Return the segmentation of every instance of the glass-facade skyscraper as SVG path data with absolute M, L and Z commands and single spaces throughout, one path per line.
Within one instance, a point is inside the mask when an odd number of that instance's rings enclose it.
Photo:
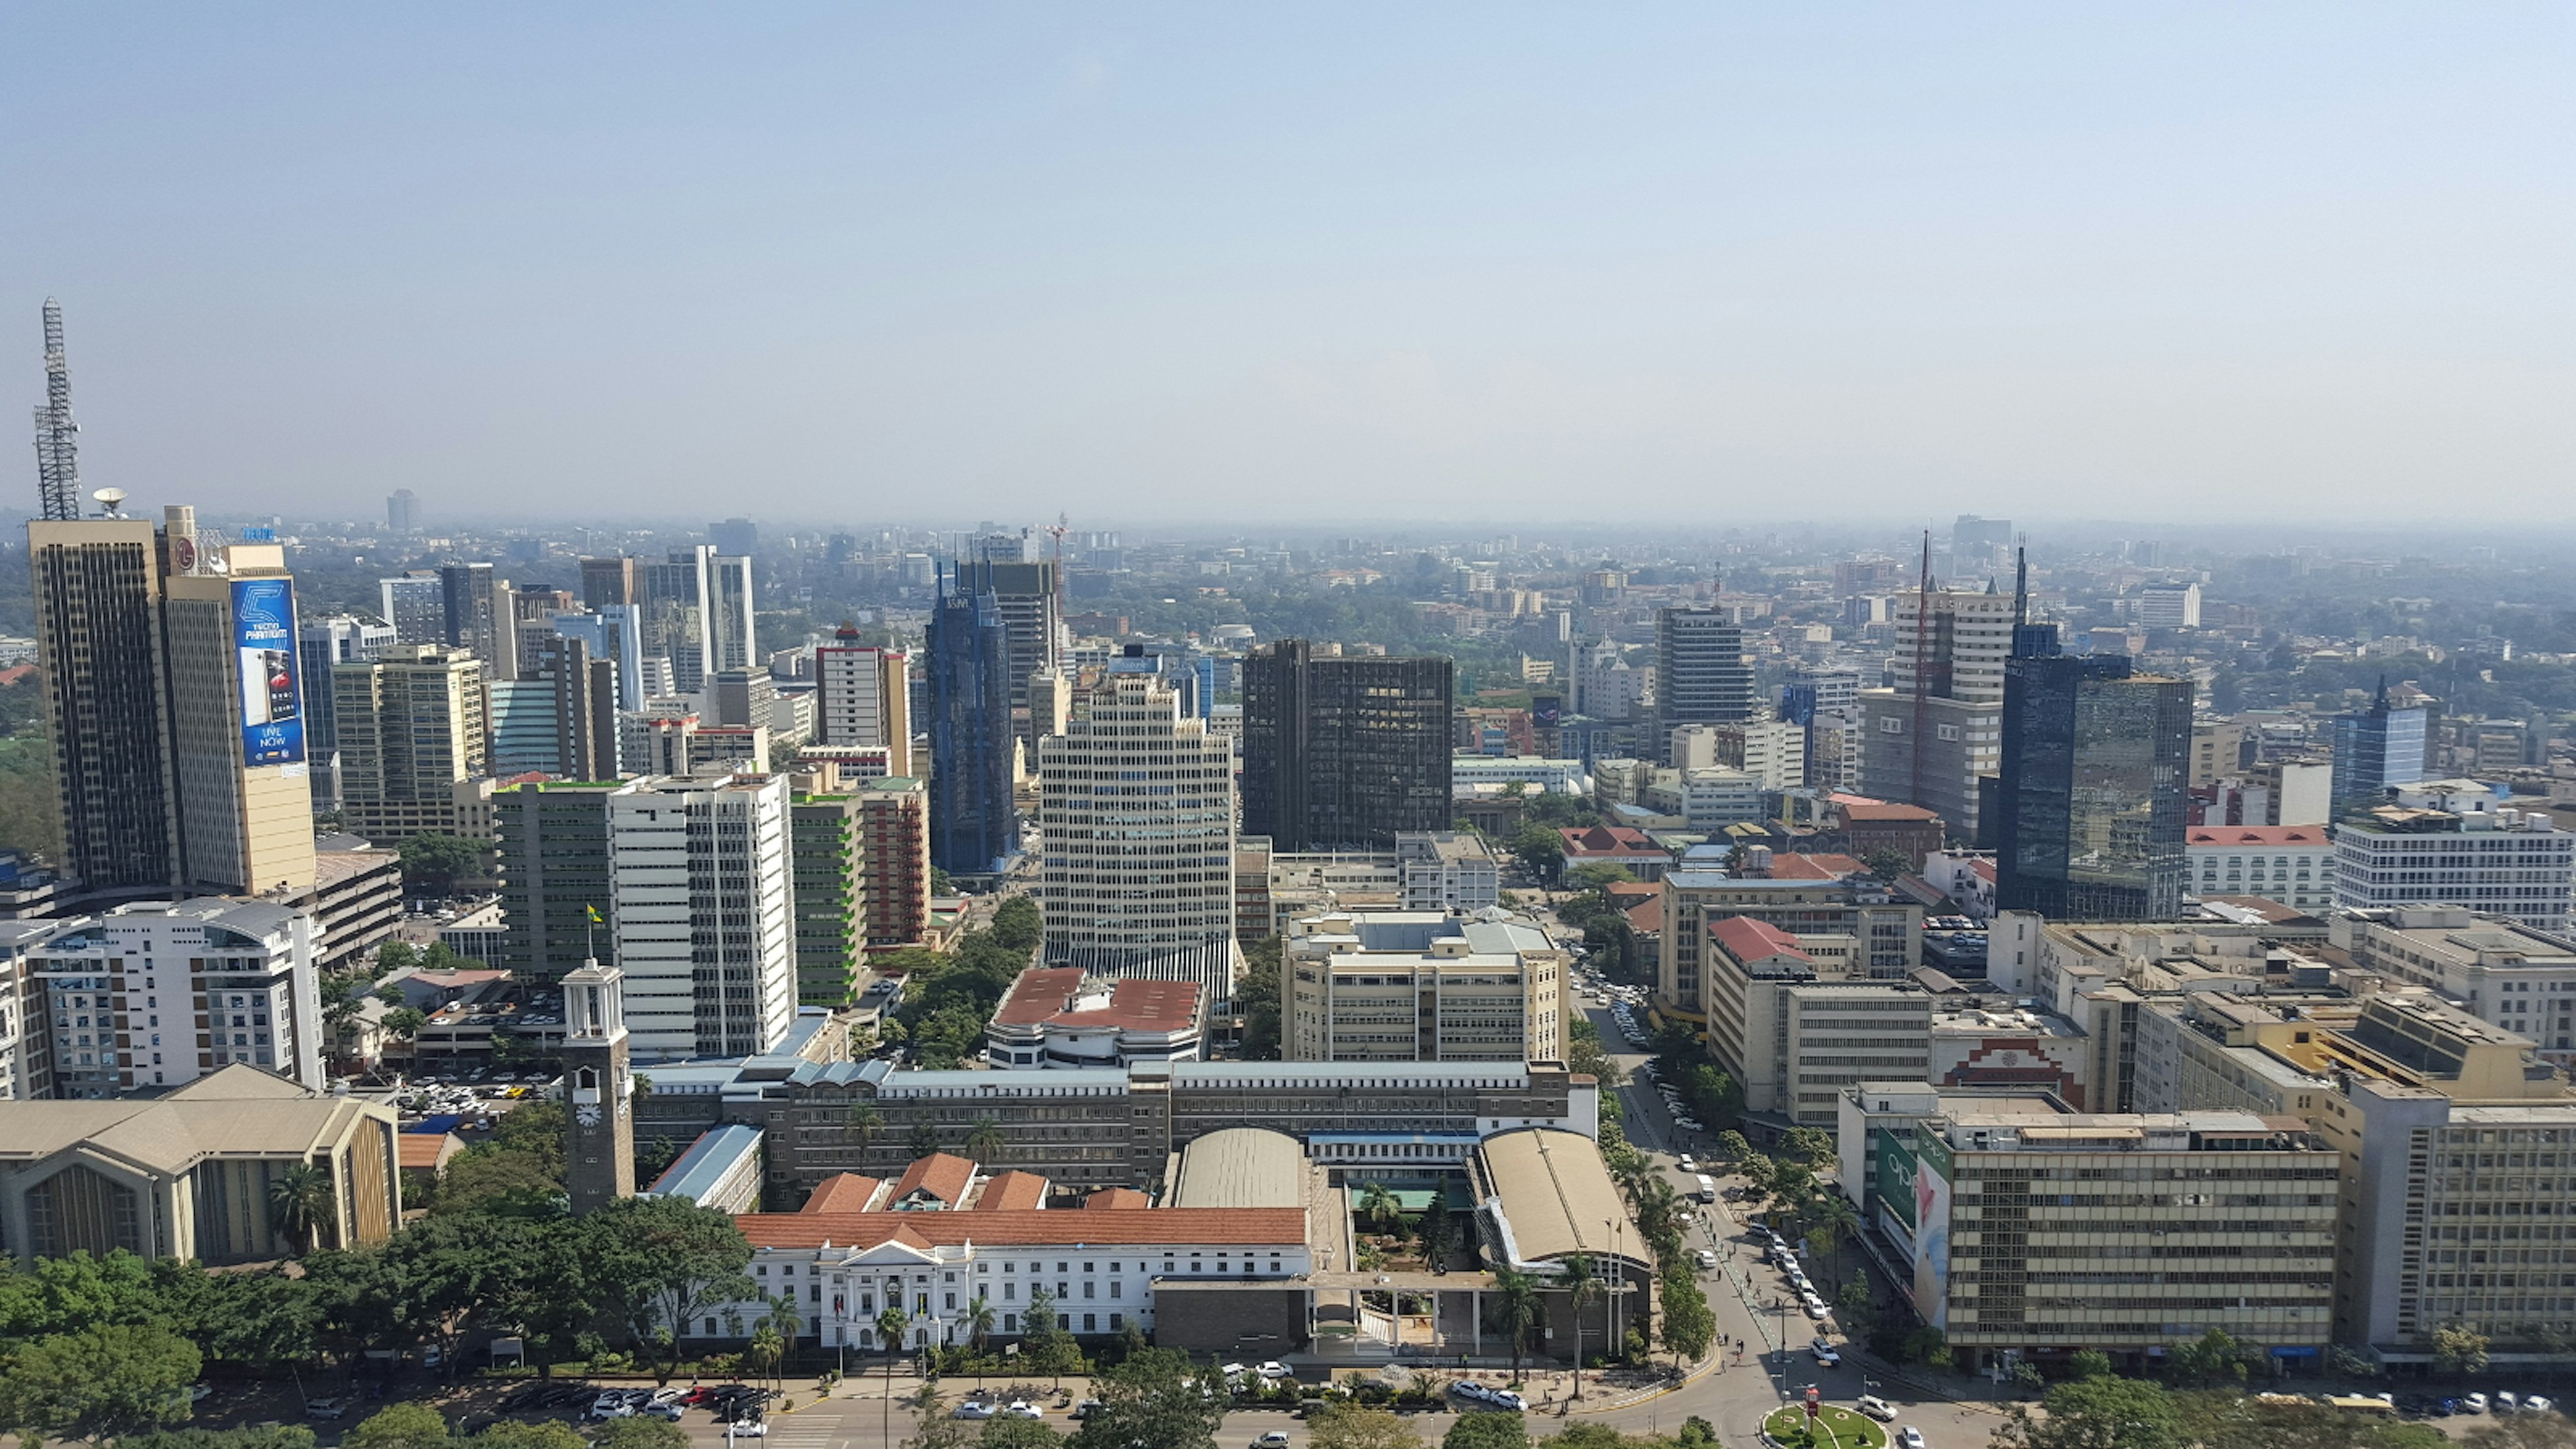
M 950 873 L 981 874 L 1000 870 L 1018 847 L 1019 825 L 1012 789 L 1014 744 L 1008 638 L 999 603 L 991 593 L 967 594 L 945 579 L 927 626 L 929 721 L 932 744 L 931 809 L 932 862 Z
M 1447 829 L 1453 816 L 1451 766 L 1452 660 L 1434 657 L 1317 656 L 1308 641 L 1292 639 L 1257 649 L 1243 660 L 1243 833 L 1271 838 L 1275 849 L 1286 852 L 1339 848 L 1392 849 L 1397 833 Z
M 2052 919 L 2104 921 L 2170 919 L 2179 913 L 2183 885 L 2186 787 L 2194 689 L 2190 681 L 2136 674 L 2127 655 L 2060 655 L 2052 630 L 2026 627 L 2006 668 L 1998 830 L 1998 908 L 2039 912 Z
M 2423 780 L 2429 722 L 2428 710 L 2421 706 L 2391 708 L 2383 678 L 2371 709 L 2336 717 L 2332 722 L 2332 815 L 2335 819 L 2382 802 L 2388 788 Z

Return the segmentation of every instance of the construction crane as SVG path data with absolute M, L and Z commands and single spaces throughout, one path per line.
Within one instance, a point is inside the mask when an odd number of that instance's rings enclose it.
M 43 302 L 42 317 L 48 401 L 34 411 L 41 519 L 75 521 L 81 516 L 76 453 L 76 427 L 71 412 L 61 310 L 57 301 L 49 297 Z

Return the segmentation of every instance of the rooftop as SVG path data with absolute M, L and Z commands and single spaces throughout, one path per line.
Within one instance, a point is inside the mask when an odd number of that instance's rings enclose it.
M 1750 962 L 1780 955 L 1791 955 L 1803 961 L 1811 959 L 1791 934 L 1765 922 L 1749 917 L 1730 915 L 1709 924 L 1708 935 L 1739 962 Z
M 755 1248 L 817 1248 L 827 1243 L 862 1250 L 890 1241 L 917 1247 L 1089 1246 L 1172 1245 L 1302 1247 L 1306 1240 L 1306 1215 L 1302 1208 L 1164 1208 L 1112 1212 L 1004 1211 L 984 1213 L 810 1213 L 738 1214 L 735 1221 Z
M 2327 829 L 2323 826 L 2222 826 L 2190 827 L 2186 833 L 2186 845 L 2221 846 L 2237 845 L 2266 848 L 2294 846 L 2326 846 L 2329 842 Z
M 1180 1167 L 1168 1201 L 1175 1208 L 1302 1207 L 1306 1200 L 1306 1162 L 1303 1148 L 1296 1138 L 1276 1131 L 1248 1127 L 1226 1129 L 1193 1139 L 1182 1151 Z
M 726 1123 L 699 1136 L 646 1190 L 653 1195 L 683 1197 L 700 1202 L 717 1189 L 727 1175 L 739 1169 L 747 1157 L 756 1161 L 763 1135 L 760 1129 L 739 1123 Z
M 1516 1264 L 1552 1262 L 1574 1253 L 1608 1255 L 1622 1247 L 1632 1259 L 1646 1250 L 1634 1229 L 1614 1243 L 1614 1224 L 1629 1224 L 1625 1206 L 1593 1140 L 1580 1134 L 1543 1127 L 1508 1131 L 1486 1139 L 1478 1150 L 1511 1260 Z
M 933 1200 L 953 1209 L 962 1203 L 975 1175 L 976 1165 L 972 1159 L 947 1153 L 935 1153 L 914 1161 L 896 1183 L 891 1200 L 897 1204 L 920 1197 Z

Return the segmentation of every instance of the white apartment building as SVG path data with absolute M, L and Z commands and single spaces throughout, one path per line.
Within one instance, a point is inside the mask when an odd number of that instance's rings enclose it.
M 1759 778 L 1743 770 L 1716 768 L 1654 771 L 1641 801 L 1650 812 L 1680 819 L 1688 831 L 1707 835 L 1732 824 L 1763 819 L 1763 786 Z
M 1209 732 L 1202 720 L 1181 718 L 1176 692 L 1149 674 L 1109 674 L 1084 700 L 1063 734 L 1038 741 L 1041 866 L 1037 895 L 1045 913 L 1045 961 L 1113 980 L 1133 976 L 1195 981 L 1218 1010 L 1231 1001 L 1234 967 L 1235 748 L 1232 741 Z
M 1561 1059 L 1564 1027 L 1563 984 L 1569 956 L 1538 926 L 1519 918 L 1475 919 L 1434 912 L 1343 912 L 1289 922 L 1283 946 L 1282 1057 L 1290 1061 L 1541 1061 Z
M 815 686 L 814 742 L 827 747 L 883 748 L 888 752 L 887 774 L 911 776 L 911 729 L 908 698 L 909 653 L 901 650 L 856 645 L 856 630 L 845 627 L 834 644 L 818 646 L 814 652 Z
M 2576 891 L 2576 833 L 2558 829 L 2548 814 L 2503 805 L 2490 787 L 2473 780 L 2425 781 L 2396 788 L 2396 802 L 2351 816 L 2332 827 L 2337 869 L 2336 905 L 2356 909 L 2427 905 L 2454 905 L 2509 918 L 2544 931 L 2566 932 Z
M 1464 915 L 1496 906 L 1499 898 L 1499 863 L 1479 836 L 1454 832 L 1399 832 L 1396 837 L 1395 861 L 1400 882 L 1402 908 L 1407 911 L 1441 911 Z
M 650 778 L 622 788 L 607 802 L 616 961 L 624 973 L 623 1006 L 632 1052 L 639 1059 L 753 1055 L 768 1051 L 785 1036 L 798 1003 L 790 862 L 789 782 L 785 776 L 742 778 Z
M 1530 791 L 1582 797 L 1590 794 L 1591 782 L 1582 760 L 1531 756 L 1491 756 L 1459 755 L 1452 758 L 1452 790 L 1457 795 L 1500 794 L 1516 783 Z
M 2169 582 L 2144 585 L 2132 601 L 2132 617 L 2140 627 L 2152 629 L 2198 628 L 2201 623 L 2202 603 L 2200 585 L 2195 582 Z
M 2325 826 L 2254 826 L 2215 825 L 2188 827 L 2185 836 L 2186 889 L 2204 898 L 2219 895 L 2251 895 L 2303 911 L 2323 912 L 2335 903 L 2336 851 Z
M 131 1090 L 182 1085 L 233 1063 L 255 1067 L 317 1091 L 323 1087 L 323 1043 L 315 951 L 317 928 L 310 915 L 261 901 L 210 897 L 174 902 L 139 902 L 99 915 L 43 923 L 49 934 L 25 944 L 19 966 L 32 988 L 22 1044 L 37 1077 L 49 1078 L 51 1097 L 104 1098 Z

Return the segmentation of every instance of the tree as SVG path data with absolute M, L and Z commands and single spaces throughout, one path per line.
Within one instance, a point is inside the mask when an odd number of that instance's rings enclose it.
M 1025 896 L 1013 896 L 998 904 L 987 930 L 995 945 L 1024 957 L 1044 940 L 1044 924 L 1041 909 L 1035 900 Z
M 1588 1254 L 1569 1254 L 1561 1263 L 1559 1286 L 1569 1296 L 1573 1309 L 1573 1323 L 1575 1346 L 1573 1388 L 1573 1398 L 1582 1398 L 1582 1317 L 1585 1309 L 1602 1295 L 1602 1287 Z
M 883 1116 L 872 1101 L 862 1099 L 851 1102 L 844 1116 L 844 1130 L 863 1146 L 871 1142 L 884 1125 Z
M 1345 1402 L 1328 1405 L 1309 1421 L 1309 1441 L 1314 1449 L 1418 1449 L 1422 1441 L 1412 1424 L 1389 1410 Z
M 1739 1130 L 1729 1129 L 1717 1133 L 1716 1143 L 1719 1154 L 1729 1162 L 1742 1162 L 1753 1155 L 1751 1145 Z
M 997 1117 L 986 1115 L 975 1119 L 963 1143 L 964 1155 L 981 1165 L 998 1155 L 1008 1146 L 1007 1138 Z
M 1778 1155 L 1801 1164 L 1812 1173 L 1832 1164 L 1836 1158 L 1836 1147 L 1832 1137 L 1818 1128 L 1802 1126 L 1788 1129 L 1780 1138 Z
M 189 1428 L 126 1436 L 118 1440 L 117 1449 L 315 1449 L 316 1441 L 313 1431 L 301 1425 L 265 1425 L 233 1429 Z
M 1534 823 L 1523 827 L 1510 840 L 1509 849 L 1532 873 L 1544 881 L 1552 881 L 1562 866 L 1565 855 L 1563 838 L 1552 828 Z
M 1224 1402 L 1203 1392 L 1199 1374 L 1185 1355 L 1167 1349 L 1149 1349 L 1093 1376 L 1093 1394 L 1100 1402 L 1071 1440 L 1076 1449 L 1129 1449 L 1138 1443 L 1157 1449 L 1215 1449 L 1215 1435 L 1225 1412 Z
M 2434 1337 L 2435 1362 L 2437 1369 L 2444 1373 L 2476 1375 L 2484 1373 L 2489 1363 L 2490 1341 L 2486 1335 L 2465 1324 L 2454 1323 L 2437 1327 Z
M 1663 1349 L 1674 1354 L 1677 1368 L 1696 1362 L 1708 1352 L 1715 1339 L 1716 1319 L 1696 1278 L 1687 1266 L 1677 1261 L 1666 1269 L 1662 1278 L 1663 1313 L 1658 1327 Z
M 553 1421 L 523 1422 L 504 1420 L 493 1424 L 461 1443 L 471 1449 L 586 1449 L 586 1441 L 567 1424 Z
M 450 1436 L 449 1426 L 441 1414 L 426 1403 L 396 1403 L 355 1425 L 342 1440 L 343 1449 L 447 1449 Z
M 336 1205 L 336 1191 L 329 1167 L 301 1161 L 284 1169 L 271 1181 L 268 1194 L 271 1224 L 277 1232 L 297 1242 L 307 1253 L 318 1247 L 321 1227 L 332 1218 Z
M 932 1155 L 942 1150 L 936 1127 L 927 1121 L 920 1121 L 915 1123 L 910 1132 L 907 1143 L 910 1154 L 916 1159 Z
M 899 1303 L 890 1295 L 886 1305 L 877 1315 L 874 1324 L 880 1344 L 887 1352 L 883 1418 L 881 1442 L 891 1443 L 890 1414 L 894 1395 L 892 1388 L 895 1364 L 900 1357 L 909 1322 L 908 1317 Z
M 1278 1061 L 1281 1050 L 1282 943 L 1277 936 L 1268 936 L 1242 946 L 1246 967 L 1235 988 L 1235 1004 L 1243 1019 L 1241 1050 L 1244 1060 Z
M 1033 1285 L 1027 1307 L 1022 1318 L 1022 1358 L 1029 1370 L 1048 1373 L 1053 1380 L 1066 1373 L 1079 1373 L 1084 1365 L 1079 1346 L 1059 1321 L 1054 1296 L 1043 1288 Z
M 2462 1438 L 2468 1449 L 2576 1449 L 2576 1422 L 2563 1414 L 2523 1414 L 2485 1421 L 2470 1429 Z M 2394 1445 L 2374 1443 L 2368 1449 L 2399 1449 Z M 2391 1425 L 2386 1427 L 2431 1427 Z
M 399 1040 L 410 1041 L 415 1039 L 428 1020 L 427 1014 L 419 1009 L 406 1006 L 399 1006 L 385 1013 L 381 1022 L 385 1030 Z
M 970 1332 L 973 1345 L 979 1358 L 984 1354 L 988 1337 L 998 1322 L 998 1313 L 988 1298 L 983 1293 L 977 1293 L 969 1300 L 964 1321 Z
M 0 1422 L 53 1439 L 85 1439 L 92 1443 L 160 1429 L 186 1419 L 191 1411 L 187 1388 L 198 1377 L 203 1362 L 196 1346 L 167 1328 L 143 1324 L 108 1324 L 38 1339 L 17 1347 L 0 1376 Z
M 611 1420 L 592 1437 L 592 1449 L 685 1449 L 690 1442 L 686 1433 L 676 1424 L 654 1416 L 636 1415 L 631 1417 Z
M 1435 1275 L 1447 1272 L 1447 1259 L 1455 1238 L 1445 1191 L 1435 1186 L 1430 1200 L 1419 1220 L 1419 1231 L 1427 1266 Z
M 454 835 L 432 832 L 410 836 L 399 846 L 399 860 L 407 895 L 444 897 L 452 893 L 458 877 L 482 873 L 487 849 L 483 842 Z
M 636 1346 L 660 1341 L 668 1351 L 662 1377 L 676 1369 L 679 1353 L 676 1336 L 667 1330 L 694 1319 L 713 1306 L 754 1298 L 760 1290 L 743 1274 L 752 1250 L 730 1214 L 701 1207 L 681 1197 L 612 1200 L 580 1221 L 585 1229 L 586 1271 L 603 1308 L 625 1324 Z
M 1531 1443 L 1525 1419 L 1519 1414 L 1471 1413 L 1459 1417 L 1443 1437 L 1441 1449 L 1528 1449 Z
M 2181 1438 L 2181 1414 L 2171 1394 L 2159 1384 L 2107 1376 L 2060 1384 L 2044 1396 L 2044 1416 L 2032 1416 L 2025 1405 L 2015 1405 L 1994 1438 L 2000 1449 L 2175 1449 Z
M 1383 1183 L 1373 1181 L 1363 1185 L 1358 1206 L 1363 1217 L 1382 1230 L 1399 1212 L 1399 1202 L 1394 1192 Z
M 1001 1417 L 986 1421 L 981 1433 L 975 1441 L 980 1449 L 1063 1449 L 1064 1438 L 1042 1421 L 1010 1417 Z
M 1836 1191 L 1826 1195 L 1818 1206 L 1813 1235 L 1822 1237 L 1832 1257 L 1833 1281 L 1841 1278 L 1839 1251 L 1845 1239 L 1859 1227 L 1858 1213 L 1849 1200 Z
M 1502 1330 L 1509 1340 L 1513 1382 L 1521 1381 L 1521 1360 L 1529 1332 L 1538 1320 L 1539 1302 L 1534 1282 L 1527 1274 L 1507 1267 L 1499 1267 L 1494 1271 L 1495 1295 L 1487 1300 L 1494 1305 Z

